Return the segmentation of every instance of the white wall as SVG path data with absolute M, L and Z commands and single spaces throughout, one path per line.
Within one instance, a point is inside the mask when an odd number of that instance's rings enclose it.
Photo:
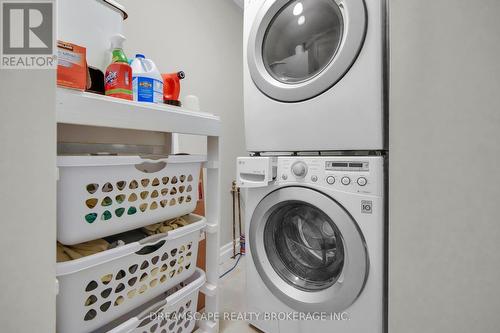
M 390 161 L 390 200 L 389 333 L 445 333 L 468 332 L 494 333 L 500 330 L 500 171 L 500 0 L 469 1 L 463 0 L 391 0 L 391 58 Z
M 225 244 L 231 241 L 231 198 L 230 193 L 231 183 L 235 176 L 236 157 L 246 155 L 244 140 L 243 116 L 242 39 L 242 10 L 231 0 L 150 0 L 146 1 L 128 0 L 120 0 L 129 14 L 129 18 L 125 21 L 124 32 L 127 38 L 125 49 L 128 57 L 133 57 L 137 53 L 142 53 L 154 60 L 161 72 L 185 71 L 186 77 L 181 83 L 181 97 L 187 95 L 195 95 L 199 97 L 201 110 L 219 115 L 223 122 L 222 175 L 222 199 L 221 244 Z M 180 151 L 191 153 L 206 153 L 202 143 L 206 142 L 204 138 L 181 136 Z
M 56 169 L 55 70 L 0 70 L 0 209 L 1 213 L 0 220 L 0 284 L 2 288 L 0 300 L 0 331 L 5 332 L 55 332 L 56 300 L 55 272 L 56 252 Z

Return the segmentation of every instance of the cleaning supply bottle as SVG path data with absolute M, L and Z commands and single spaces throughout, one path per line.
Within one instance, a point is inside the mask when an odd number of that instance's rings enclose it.
M 180 81 L 185 78 L 185 73 L 182 71 L 178 71 L 180 72 L 162 74 L 163 81 L 164 85 L 163 94 L 163 99 L 164 103 L 169 104 L 180 106 L 179 96 L 181 88 Z
M 131 65 L 132 69 L 133 83 L 133 92 L 134 100 L 141 102 L 163 103 L 163 80 L 161 75 L 153 61 L 141 54 L 137 54 Z
M 105 75 L 105 95 L 128 100 L 133 100 L 132 87 L 132 69 L 128 62 L 128 60 L 123 50 L 123 43 L 126 38 L 122 35 L 118 34 L 111 37 L 112 57 L 112 63 L 107 67 Z

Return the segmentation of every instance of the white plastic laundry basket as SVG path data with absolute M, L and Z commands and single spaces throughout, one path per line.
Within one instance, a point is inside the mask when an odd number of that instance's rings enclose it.
M 174 155 L 167 158 L 154 160 L 133 156 L 58 156 L 59 177 L 57 197 L 58 197 L 57 236 L 61 243 L 71 245 L 111 235 L 191 213 L 196 207 L 198 196 L 198 184 L 201 165 L 206 156 L 192 155 Z
M 195 317 L 199 291 L 205 282 L 205 274 L 201 269 L 197 269 L 196 272 L 179 286 L 174 287 L 165 294 L 159 296 L 152 301 L 124 316 L 124 321 L 113 329 L 103 328 L 95 332 L 122 333 L 161 333 L 165 332 L 184 333 L 189 333 L 193 331 L 196 322 Z
M 77 333 L 90 332 L 109 323 L 161 294 L 191 276 L 195 272 L 199 238 L 206 224 L 206 220 L 202 217 L 192 214 L 184 218 L 189 219 L 190 224 L 171 231 L 167 234 L 157 234 L 136 242 L 72 261 L 57 263 L 57 277 L 59 284 L 59 292 L 57 298 L 57 333 Z

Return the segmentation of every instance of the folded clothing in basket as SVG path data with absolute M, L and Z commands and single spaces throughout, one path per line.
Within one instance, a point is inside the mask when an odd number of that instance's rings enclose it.
M 81 258 L 87 256 L 95 254 L 124 244 L 123 242 L 115 242 L 111 243 L 103 239 L 94 240 L 78 244 L 67 246 L 57 242 L 57 262 L 63 262 Z
M 174 230 L 180 227 L 185 226 L 191 223 L 190 220 L 186 219 L 182 217 L 178 217 L 178 218 L 171 219 L 166 221 L 147 226 L 142 228 L 142 229 L 146 234 L 150 235 L 162 233 L 165 233 L 169 231 Z
M 137 241 L 151 235 L 163 233 L 191 224 L 191 220 L 183 217 L 179 217 L 158 223 L 142 228 L 133 230 L 107 237 L 103 239 L 98 239 L 70 246 L 57 242 L 57 262 L 62 262 L 69 261 L 92 255 L 104 251 L 126 244 Z

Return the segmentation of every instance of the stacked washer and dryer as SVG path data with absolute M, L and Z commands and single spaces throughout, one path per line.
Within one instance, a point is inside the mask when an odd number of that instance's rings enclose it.
M 345 333 L 381 333 L 386 331 L 386 200 L 385 196 L 386 152 L 386 61 L 386 0 L 245 0 L 244 25 L 244 85 L 246 142 L 250 157 L 237 158 L 237 181 L 243 192 L 246 237 L 249 243 L 246 262 L 246 289 L 247 311 L 254 314 L 250 323 L 266 333 L 338 332 Z

